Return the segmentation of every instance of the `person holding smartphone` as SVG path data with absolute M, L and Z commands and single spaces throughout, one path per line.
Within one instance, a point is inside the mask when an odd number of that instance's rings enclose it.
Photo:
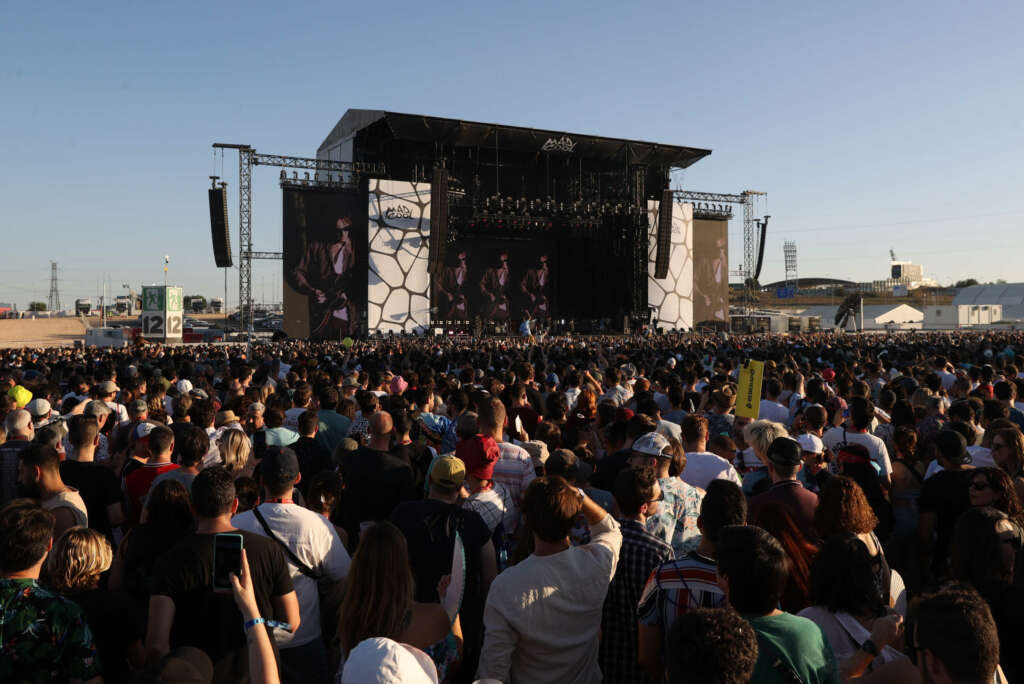
M 260 613 L 269 622 L 253 628 L 267 630 L 268 638 L 273 639 L 273 629 L 297 630 L 300 622 L 299 605 L 284 553 L 275 542 L 263 536 L 234 528 L 230 520 L 238 505 L 233 477 L 226 468 L 214 467 L 202 471 L 193 481 L 192 496 L 198 531 L 187 536 L 163 555 L 156 564 L 152 581 L 146 644 L 148 661 L 154 664 L 174 647 L 193 646 L 206 652 L 215 666 L 215 682 L 249 682 L 249 672 L 246 634 L 238 627 L 244 621 L 231 595 L 230 575 L 242 573 L 243 550 L 250 566 L 252 586 Z

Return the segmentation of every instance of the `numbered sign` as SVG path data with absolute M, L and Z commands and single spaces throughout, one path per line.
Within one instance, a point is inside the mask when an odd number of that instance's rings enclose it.
M 141 316 L 141 323 L 143 336 L 150 339 L 168 341 L 178 341 L 182 338 L 183 326 L 183 302 L 182 291 L 181 287 L 148 286 L 143 288 L 143 312 Z

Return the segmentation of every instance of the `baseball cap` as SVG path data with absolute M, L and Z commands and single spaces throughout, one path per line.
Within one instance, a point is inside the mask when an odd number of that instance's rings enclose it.
M 552 372 L 547 375 L 546 380 L 547 384 L 558 385 L 559 383 L 559 379 L 558 375 Z
M 671 458 L 671 453 L 668 452 L 671 446 L 667 438 L 659 433 L 655 432 L 649 432 L 639 437 L 632 445 L 631 450 L 635 453 L 662 458 Z
M 408 387 L 408 383 L 401 375 L 397 375 L 391 380 L 390 387 L 390 392 L 393 394 L 402 394 Z
M 767 459 L 775 464 L 783 466 L 795 466 L 802 462 L 802 446 L 798 441 L 789 437 L 777 437 L 769 446 L 766 453 Z
M 965 438 L 957 431 L 950 429 L 945 429 L 940 431 L 935 440 L 936 447 L 939 455 L 945 458 L 953 464 L 958 464 L 969 463 L 972 459 L 968 452 Z
M 801 447 L 802 451 L 818 454 L 824 453 L 824 446 L 822 441 L 818 436 L 808 433 L 800 435 L 796 438 Z
M 96 417 L 110 415 L 112 411 L 109 406 L 107 406 L 105 402 L 100 400 L 92 400 L 87 402 L 83 410 L 84 415 Z
M 465 465 L 466 473 L 482 480 L 489 480 L 493 478 L 494 464 L 500 459 L 500 449 L 493 438 L 479 434 L 457 442 L 455 454 Z
M 120 388 L 111 380 L 107 380 L 98 384 L 97 388 L 100 394 L 105 395 L 112 394 L 118 392 Z
M 535 467 L 543 466 L 549 458 L 549 451 L 546 443 L 539 440 L 531 440 L 526 442 L 516 442 L 516 444 L 526 450 L 530 455 Z
M 154 423 L 145 421 L 139 423 L 134 430 L 134 436 L 136 440 L 141 440 L 146 439 L 156 426 Z
M 282 483 L 295 480 L 300 471 L 296 453 L 288 446 L 269 446 L 264 453 L 260 466 L 263 477 L 273 482 Z
M 375 637 L 361 641 L 348 655 L 342 673 L 341 684 L 438 684 L 436 668 L 428 655 L 417 648 L 382 637 Z
M 176 388 L 178 392 L 183 394 L 188 393 L 193 389 L 193 385 L 191 381 L 186 379 L 181 379 L 176 384 Z
M 561 475 L 572 481 L 586 481 L 593 475 L 593 468 L 589 463 L 578 458 L 575 453 L 568 449 L 561 448 L 555 450 L 547 461 L 546 467 L 548 475 Z
M 136 399 L 129 403 L 127 409 L 129 413 L 134 414 L 140 414 L 144 413 L 148 411 L 148 407 L 145 401 L 140 399 Z
M 31 391 L 20 385 L 16 385 L 8 390 L 8 395 L 14 399 L 18 408 L 25 408 L 27 404 L 31 401 L 33 396 Z
M 33 419 L 45 418 L 49 416 L 51 409 L 51 405 L 46 399 L 40 398 L 36 398 L 29 402 L 24 408 L 32 415 Z
M 193 388 L 189 393 L 192 397 L 200 399 L 205 400 L 209 399 L 209 395 L 205 390 L 197 388 Z
M 835 379 L 835 371 L 831 368 L 826 368 L 821 373 L 822 377 L 825 381 L 830 382 Z
M 436 460 L 431 467 L 430 472 L 430 479 L 431 483 L 445 490 L 453 491 L 461 486 L 465 479 L 466 473 L 466 467 L 463 461 L 454 456 L 448 455 Z
M 345 376 L 342 387 L 359 387 L 360 385 L 357 374 L 352 374 Z

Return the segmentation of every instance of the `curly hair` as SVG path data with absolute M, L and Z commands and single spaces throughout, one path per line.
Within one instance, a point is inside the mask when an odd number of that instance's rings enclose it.
M 668 645 L 666 663 L 670 681 L 682 684 L 696 683 L 737 684 L 750 682 L 758 657 L 757 637 L 751 625 L 732 608 L 693 608 L 677 619 L 669 630 L 667 640 Z
M 108 540 L 100 533 L 92 529 L 80 527 L 73 527 L 66 531 L 55 543 L 45 563 L 44 573 L 47 585 L 62 595 L 70 595 L 97 588 L 101 574 L 110 568 L 113 557 L 112 549 Z
M 853 534 L 837 534 L 827 539 L 811 563 L 810 584 L 810 599 L 812 604 L 825 607 L 832 613 L 845 612 L 857 617 L 884 615 L 886 610 L 885 602 L 875 577 L 870 554 L 865 544 Z
M 843 476 L 836 476 L 828 479 L 820 492 L 818 507 L 815 512 L 814 527 L 822 538 L 842 533 L 861 534 L 872 532 L 879 523 L 863 491 L 854 479 Z

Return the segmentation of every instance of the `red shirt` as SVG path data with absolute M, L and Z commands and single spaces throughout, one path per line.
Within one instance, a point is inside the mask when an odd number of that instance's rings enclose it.
M 137 524 L 148 493 L 155 478 L 165 472 L 178 469 L 179 465 L 169 462 L 165 463 L 144 464 L 130 473 L 125 480 L 125 493 L 128 504 L 128 517 L 133 524 Z

